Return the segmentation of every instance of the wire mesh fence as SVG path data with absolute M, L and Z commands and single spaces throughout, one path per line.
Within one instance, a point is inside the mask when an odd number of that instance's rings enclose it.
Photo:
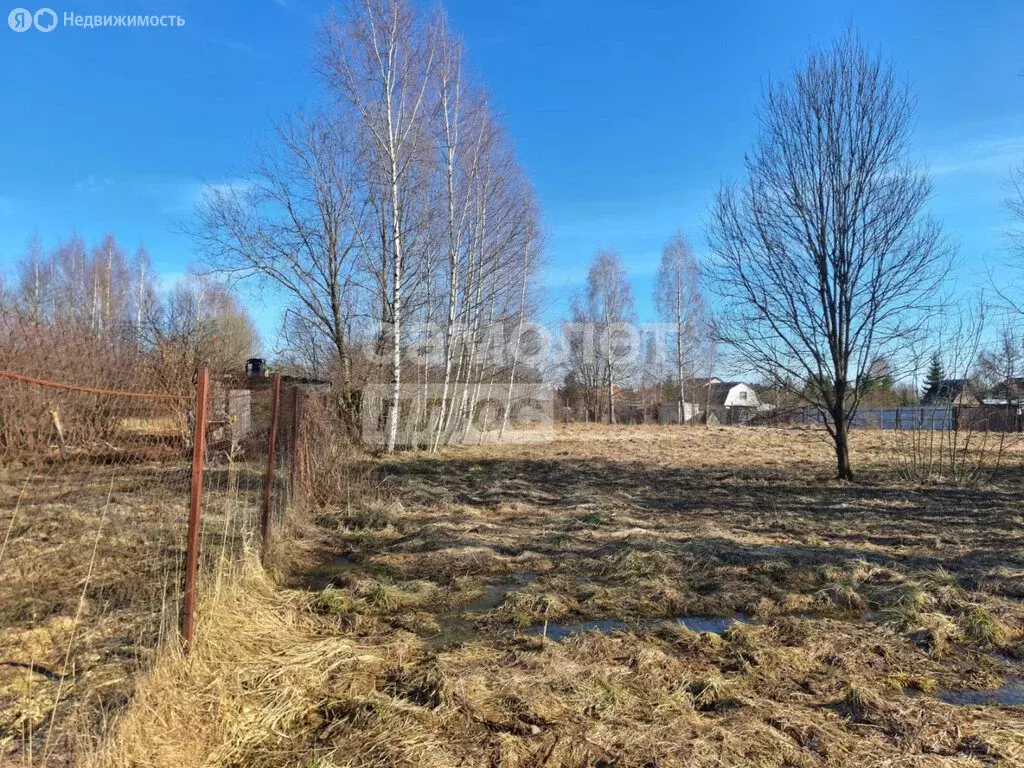
M 247 552 L 259 553 L 283 519 L 292 491 L 292 454 L 297 443 L 299 391 L 274 377 L 218 374 L 210 377 L 202 405 L 197 399 L 195 374 L 163 369 L 128 339 L 109 338 L 88 329 L 64 328 L 5 317 L 0 324 L 0 762 L 62 764 L 92 747 L 80 742 L 98 739 L 108 721 L 128 702 L 138 672 L 146 668 L 160 648 L 181 647 L 181 632 L 189 614 L 186 603 L 190 500 L 199 501 L 193 556 L 200 590 L 215 589 L 242 568 Z M 202 461 L 193 469 L 197 436 L 202 436 Z

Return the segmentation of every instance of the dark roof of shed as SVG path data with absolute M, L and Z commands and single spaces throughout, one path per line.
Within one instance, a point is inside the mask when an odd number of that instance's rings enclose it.
M 720 382 L 709 385 L 710 391 L 709 401 L 712 406 L 724 406 L 726 400 L 730 391 L 735 387 L 745 382 L 732 381 L 734 382 Z
M 925 393 L 921 399 L 921 405 L 930 405 L 936 403 L 950 402 L 960 397 L 963 393 L 968 383 L 968 379 L 943 379 L 933 384 Z

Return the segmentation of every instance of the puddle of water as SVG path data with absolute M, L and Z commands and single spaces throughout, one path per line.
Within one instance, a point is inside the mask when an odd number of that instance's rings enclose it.
M 745 621 L 741 618 L 721 617 L 680 616 L 676 618 L 677 623 L 695 632 L 710 632 L 718 635 L 722 634 L 735 623 Z
M 588 621 L 574 624 L 548 623 L 546 635 L 548 639 L 559 642 L 575 634 L 590 631 L 596 631 L 607 634 L 617 630 L 627 630 L 637 625 L 614 619 Z M 735 623 L 744 621 L 742 617 L 711 617 L 687 615 L 676 617 L 675 622 L 695 632 L 709 632 L 720 635 Z M 666 623 L 672 620 L 656 619 L 640 622 L 639 626 L 646 629 Z M 544 634 L 544 625 L 536 625 L 527 630 L 527 634 L 538 636 Z
M 427 647 L 436 650 L 455 647 L 472 639 L 478 633 L 474 619 L 466 619 L 465 614 L 480 614 L 494 609 L 503 604 L 509 592 L 522 587 L 523 580 L 514 582 L 485 585 L 483 595 L 475 600 L 461 605 L 450 612 L 436 615 L 434 619 L 440 630 L 424 637 L 424 641 Z
M 484 586 L 484 593 L 481 597 L 462 606 L 458 609 L 460 613 L 480 613 L 495 609 L 503 604 L 509 592 L 518 588 L 522 585 L 518 582 L 515 583 L 503 583 Z
M 1001 687 L 993 691 L 942 691 L 936 694 L 937 698 L 948 704 L 960 706 L 981 706 L 988 705 L 1011 706 L 1024 706 L 1024 677 L 1009 677 Z
M 546 631 L 546 637 L 551 640 L 559 642 L 575 634 L 590 631 L 596 631 L 606 634 L 622 629 L 626 629 L 629 625 L 622 621 L 609 619 L 589 621 L 571 625 L 549 622 Z M 540 636 L 545 634 L 545 629 L 543 625 L 537 625 L 527 630 L 527 634 Z
M 1020 658 L 999 652 L 995 652 L 990 655 L 998 661 L 1008 666 L 1018 668 L 1024 666 L 1024 657 Z
M 427 648 L 434 650 L 440 650 L 459 646 L 469 641 L 477 633 L 473 622 L 454 615 L 435 616 L 435 621 L 438 627 L 438 631 L 423 635 L 423 641 Z

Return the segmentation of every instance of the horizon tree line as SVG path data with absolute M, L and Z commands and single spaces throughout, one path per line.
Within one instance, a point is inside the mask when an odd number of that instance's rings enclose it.
M 526 352 L 535 344 L 545 243 L 537 203 L 508 138 L 442 12 L 427 13 L 412 0 L 353 0 L 329 14 L 319 32 L 316 69 L 322 88 L 318 104 L 283 119 L 253 158 L 244 184 L 207 190 L 191 232 L 209 270 L 227 283 L 253 278 L 287 300 L 278 352 L 281 362 L 336 380 L 340 412 L 353 423 L 371 390 L 379 402 L 388 452 L 400 445 L 400 425 L 419 426 L 411 446 L 431 448 L 468 438 L 479 404 L 502 392 L 508 407 L 516 381 L 540 380 L 559 367 L 586 393 L 588 410 L 601 411 L 614 423 L 616 398 L 622 390 L 663 380 L 673 392 L 678 423 L 686 423 L 687 383 L 701 370 L 713 376 L 719 345 L 766 384 L 824 413 L 841 479 L 853 479 L 848 432 L 859 407 L 878 395 L 880 380 L 903 381 L 928 357 L 924 347 L 941 348 L 946 281 L 956 247 L 925 210 L 932 190 L 927 172 L 909 154 L 916 105 L 908 86 L 897 81 L 891 67 L 849 32 L 828 46 L 813 50 L 790 77 L 766 86 L 759 114 L 761 129 L 738 183 L 724 184 L 716 195 L 706 233 L 710 255 L 702 264 L 679 232 L 664 247 L 654 286 L 654 306 L 667 328 L 656 338 L 637 329 L 635 303 L 622 257 L 614 250 L 597 251 L 583 290 L 571 300 L 560 352 L 540 363 Z M 225 285 L 200 277 L 156 300 L 145 251 L 127 259 L 109 236 L 89 253 L 75 237 L 49 255 L 31 243 L 12 287 L 0 277 L 0 301 L 39 321 L 54 322 L 132 348 L 198 347 L 203 306 L 235 328 L 242 347 L 253 330 Z M 1009 315 L 999 343 L 972 361 L 972 374 L 990 379 L 1016 371 L 1019 345 L 1012 319 L 1022 311 L 1008 289 L 996 286 Z M 1011 243 L 1024 252 L 1024 167 L 1013 174 Z
M 186 389 L 196 369 L 206 366 L 219 373 L 241 372 L 245 360 L 255 354 L 260 341 L 251 317 L 233 292 L 208 277 L 190 273 L 163 287 L 144 246 L 129 255 L 110 233 L 90 248 L 76 232 L 49 251 L 43 249 L 39 235 L 33 235 L 14 267 L 13 284 L 0 291 L 0 328 L 3 338 L 3 365 L 16 373 L 46 378 L 56 375 L 73 379 L 69 382 L 116 389 L 137 389 L 143 371 L 148 386 L 174 391 Z

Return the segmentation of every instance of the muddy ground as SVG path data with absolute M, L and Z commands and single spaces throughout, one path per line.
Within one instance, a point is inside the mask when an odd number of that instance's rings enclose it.
M 552 443 L 457 448 L 353 461 L 353 486 L 332 503 L 296 516 L 276 546 L 269 573 L 250 559 L 240 573 L 207 577 L 196 645 L 190 657 L 156 647 L 177 615 L 172 596 L 180 553 L 182 468 L 163 478 L 107 481 L 40 483 L 34 501 L 10 516 L 21 485 L 11 482 L 0 524 L 10 532 L 0 586 L 0 668 L 0 741 L 8 762 L 39 761 L 56 710 L 48 764 L 324 768 L 343 766 L 1024 766 L 1024 522 L 1020 447 L 1009 452 L 996 479 L 971 489 L 937 481 L 921 487 L 899 479 L 886 435 L 864 430 L 853 436 L 858 483 L 836 483 L 829 446 L 814 429 L 559 426 Z M 232 481 L 215 474 L 204 538 L 208 574 L 216 574 L 215 561 L 240 561 L 259 493 L 246 474 Z M 176 532 L 155 554 L 156 529 Z
M 878 431 L 855 434 L 856 485 L 835 482 L 829 447 L 815 430 L 695 429 L 576 426 L 561 429 L 551 444 L 449 448 L 437 456 L 407 455 L 379 462 L 376 500 L 318 512 L 316 544 L 289 574 L 291 586 L 307 590 L 327 632 L 338 632 L 368 649 L 401 646 L 367 692 L 339 693 L 308 734 L 310 749 L 327 765 L 1024 765 L 1024 602 L 1024 532 L 1018 455 L 1010 455 L 998 483 L 972 489 L 904 484 L 893 477 L 891 447 Z

